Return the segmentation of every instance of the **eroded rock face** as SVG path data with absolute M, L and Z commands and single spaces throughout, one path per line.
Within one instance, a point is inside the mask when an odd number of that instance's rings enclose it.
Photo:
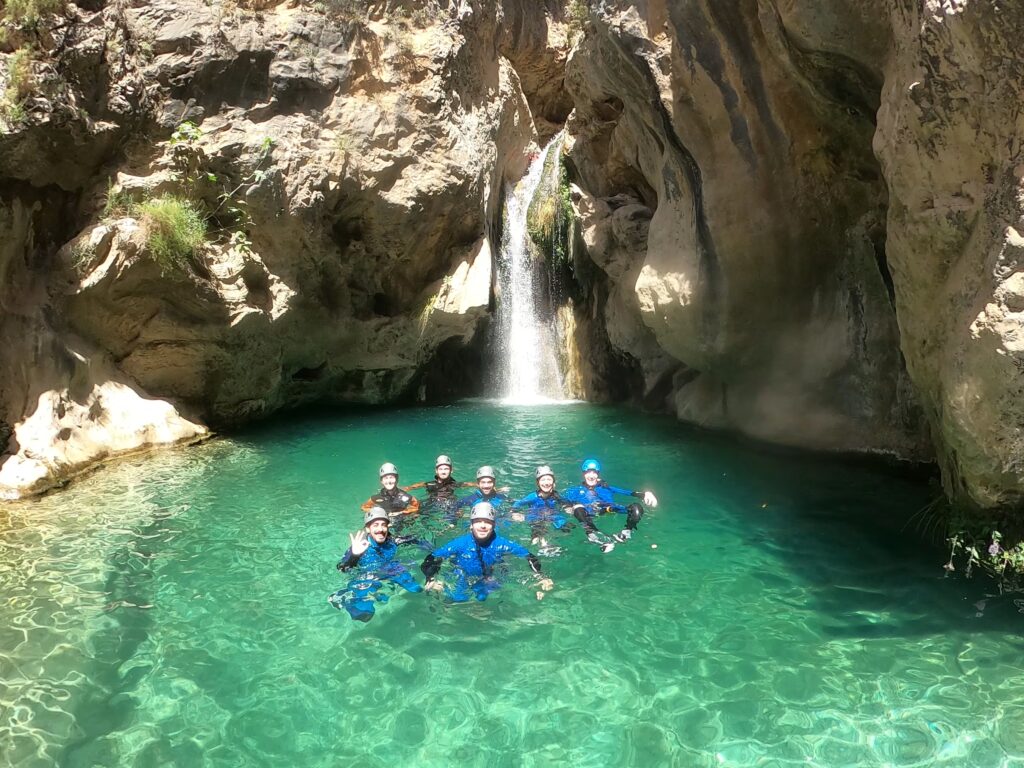
M 901 4 L 890 14 L 898 49 L 887 69 L 875 147 L 883 165 L 891 197 L 887 218 L 888 254 L 895 283 L 903 349 L 910 372 L 933 429 L 947 491 L 977 506 L 1020 508 L 1024 502 L 1024 359 L 1021 347 L 1024 330 L 1021 295 L 1024 265 L 1024 116 L 1020 106 L 1024 89 L 1024 51 L 1020 44 L 1024 8 L 1019 3 L 929 2 Z
M 117 418 L 138 443 L 187 439 L 306 400 L 378 401 L 455 394 L 487 325 L 502 184 L 521 175 L 530 149 L 565 124 L 580 238 L 575 260 L 582 385 L 594 394 L 639 398 L 686 420 L 802 447 L 939 459 L 949 494 L 979 507 L 1020 506 L 1023 480 L 1021 426 L 1024 221 L 1022 5 L 978 0 L 737 0 L 604 0 L 601 4 L 514 0 L 380 0 L 354 19 L 299 2 L 162 0 L 150 3 L 69 5 L 71 21 L 9 36 L 0 53 L 13 51 L 28 33 L 41 51 L 25 120 L 0 132 L 0 340 L 0 441 L 8 440 L 0 483 L 42 486 L 103 452 L 98 424 Z M 103 215 L 107 178 L 129 201 L 184 194 L 213 214 L 209 244 L 177 270 L 154 261 L 144 219 L 129 207 Z M 168 404 L 172 411 L 134 409 L 133 398 Z M 171 138 L 185 120 L 199 127 L 190 139 Z
M 571 153 L 586 193 L 598 199 L 587 211 L 609 210 L 611 235 L 600 234 L 603 216 L 586 215 L 591 239 L 603 242 L 594 258 L 616 286 L 606 311 L 609 336 L 621 350 L 658 348 L 641 356 L 650 389 L 673 370 L 667 359 L 678 362 L 669 399 L 681 419 L 734 429 L 774 442 L 833 450 L 878 451 L 917 459 L 928 456 L 928 441 L 901 362 L 895 310 L 884 258 L 886 189 L 870 148 L 880 75 L 855 57 L 886 49 L 875 29 L 858 29 L 871 46 L 860 49 L 860 38 L 847 33 L 831 46 L 807 50 L 823 18 L 836 27 L 860 15 L 874 23 L 876 18 L 856 4 L 836 12 L 793 2 L 776 7 L 751 1 L 731 4 L 691 2 L 603 3 L 569 62 L 567 82 L 577 107 L 568 127 L 576 139 Z
M 462 2 L 420 16 L 380 10 L 354 18 L 287 2 L 231 3 L 163 0 L 90 10 L 69 5 L 70 24 L 46 22 L 76 43 L 70 50 L 54 43 L 35 68 L 62 87 L 59 97 L 27 101 L 27 117 L 0 135 L 0 177 L 20 180 L 26 190 L 51 190 L 68 215 L 62 219 L 41 203 L 29 211 L 19 195 L 4 226 L 10 242 L 0 272 L 5 301 L 0 332 L 19 341 L 0 352 L 0 415 L 7 447 L 0 487 L 6 496 L 43 487 L 98 457 L 151 444 L 186 439 L 309 400 L 378 402 L 456 394 L 472 377 L 441 380 L 426 373 L 438 353 L 465 360 L 486 319 L 491 289 L 491 227 L 499 219 L 500 185 L 522 173 L 535 128 L 515 70 L 497 51 L 497 9 L 492 2 Z M 187 198 L 211 215 L 207 244 L 183 262 L 167 265 L 154 256 L 147 221 L 136 203 L 171 195 Z M 120 209 L 104 215 L 102 206 L 108 182 L 121 201 Z M 47 375 L 32 366 L 51 359 L 75 360 Z M 119 419 L 117 436 L 101 437 L 95 426 Z M 41 449 L 50 433 L 54 449 Z M 95 82 L 77 77 L 88 69 Z

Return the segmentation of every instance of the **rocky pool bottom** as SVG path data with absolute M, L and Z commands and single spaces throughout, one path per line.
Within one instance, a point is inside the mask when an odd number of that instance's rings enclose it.
M 333 766 L 356 760 L 363 766 L 822 766 L 1024 766 L 1024 601 L 987 595 L 989 584 L 943 577 L 944 552 L 922 541 L 916 514 L 935 492 L 923 482 L 888 470 L 762 450 L 687 430 L 662 418 L 580 404 L 527 408 L 473 403 L 441 408 L 296 415 L 231 438 L 113 465 L 57 494 L 0 508 L 0 766 Z M 397 594 L 365 625 L 328 606 L 325 598 L 346 581 L 333 568 L 386 459 L 399 464 L 403 484 L 429 478 L 434 455 L 451 453 L 457 479 L 470 479 L 477 464 L 493 463 L 516 496 L 531 491 L 536 463 L 552 464 L 561 487 L 576 481 L 580 458 L 598 455 L 612 484 L 655 489 L 661 502 L 633 539 L 605 556 L 583 542 L 579 528 L 562 538 L 564 554 L 542 561 L 557 587 L 539 602 L 523 562 L 511 566 L 506 588 L 483 603 L 451 606 L 434 595 Z

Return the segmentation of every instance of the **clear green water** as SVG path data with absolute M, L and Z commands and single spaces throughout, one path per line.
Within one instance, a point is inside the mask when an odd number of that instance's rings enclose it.
M 905 521 L 929 499 L 925 485 L 883 472 L 799 456 L 776 456 L 683 430 L 665 419 L 582 405 L 519 409 L 471 403 L 457 407 L 301 417 L 203 446 L 113 465 L 57 495 L 0 508 L 0 765 L 123 766 L 549 766 L 1024 766 L 1024 620 L 1011 597 L 985 598 L 985 584 L 942 578 L 943 554 L 922 545 Z M 513 582 L 487 602 L 453 606 L 427 595 L 397 595 L 365 626 L 328 606 L 326 596 L 344 583 L 333 567 L 383 460 L 396 461 L 406 483 L 428 477 L 434 454 L 452 453 L 458 478 L 468 478 L 477 463 L 491 462 L 520 495 L 531 488 L 534 465 L 549 462 L 567 483 L 583 455 L 598 454 L 611 482 L 656 489 L 662 503 L 634 540 L 605 556 L 582 543 L 577 529 L 564 556 L 543 561 L 557 588 L 539 603 L 528 583 Z

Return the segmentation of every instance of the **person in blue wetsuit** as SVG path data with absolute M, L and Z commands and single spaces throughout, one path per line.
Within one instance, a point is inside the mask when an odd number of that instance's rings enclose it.
M 495 568 L 501 564 L 506 555 L 526 558 L 533 572 L 541 578 L 539 585 L 545 592 L 553 588 L 553 581 L 542 576 L 539 558 L 520 545 L 497 535 L 494 530 L 495 514 L 492 505 L 487 502 L 479 502 L 473 506 L 470 518 L 470 532 L 433 551 L 422 563 L 421 569 L 426 578 L 425 589 L 443 589 L 448 597 L 455 602 L 465 602 L 474 597 L 481 601 L 501 586 L 495 575 Z M 452 582 L 449 586 L 434 580 L 446 559 L 451 559 L 453 564 Z M 543 594 L 538 592 L 538 600 Z
M 562 495 L 572 506 L 573 515 L 579 521 L 586 531 L 588 540 L 599 545 L 605 553 L 614 548 L 614 541 L 622 542 L 630 538 L 637 527 L 644 513 L 644 509 L 640 504 L 634 503 L 624 506 L 615 502 L 615 496 L 630 496 L 642 499 L 644 503 L 652 508 L 657 507 L 657 499 L 651 491 L 634 491 L 609 485 L 600 478 L 601 464 L 595 459 L 586 459 L 581 466 L 583 474 L 583 484 L 566 489 Z M 626 523 L 621 532 L 612 536 L 613 541 L 609 541 L 597 528 L 593 520 L 596 515 L 612 512 L 626 514 Z
M 470 509 L 482 501 L 488 502 L 493 508 L 496 514 L 501 514 L 503 505 L 509 501 L 508 497 L 495 488 L 495 472 L 492 466 L 486 465 L 479 468 L 476 473 L 477 489 L 470 494 L 459 499 L 457 510 Z
M 549 545 L 545 537 L 550 527 L 560 531 L 568 532 L 573 526 L 563 511 L 571 512 L 572 505 L 555 490 L 555 476 L 549 465 L 542 465 L 537 467 L 535 475 L 538 489 L 512 504 L 511 518 L 517 521 L 524 520 L 531 524 L 531 543 L 541 545 L 540 554 L 545 554 Z
M 384 508 L 375 506 L 364 514 L 364 528 L 350 536 L 351 545 L 337 565 L 337 569 L 342 572 L 357 571 L 358 575 L 344 588 L 330 595 L 328 600 L 336 609 L 344 608 L 353 619 L 366 622 L 373 618 L 376 602 L 387 602 L 389 596 L 384 589 L 390 584 L 397 585 L 410 592 L 421 592 L 422 588 L 407 569 L 397 559 L 398 546 L 408 544 L 423 544 L 414 537 L 396 537 L 390 534 L 390 516 Z

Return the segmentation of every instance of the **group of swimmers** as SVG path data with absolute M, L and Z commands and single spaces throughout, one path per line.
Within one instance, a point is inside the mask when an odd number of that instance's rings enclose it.
M 658 503 L 652 491 L 634 491 L 609 485 L 601 479 L 601 462 L 591 458 L 582 463 L 583 482 L 560 493 L 555 488 L 555 476 L 550 466 L 542 465 L 535 470 L 537 490 L 514 502 L 504 489 L 495 488 L 495 473 L 491 465 L 478 468 L 475 483 L 458 483 L 452 475 L 453 463 L 446 454 L 436 458 L 434 479 L 402 488 L 398 484 L 398 468 L 390 462 L 379 467 L 381 488 L 362 505 L 364 527 L 350 536 L 350 545 L 337 567 L 339 571 L 352 572 L 352 581 L 327 599 L 335 608 L 344 609 L 355 619 L 368 622 L 373 616 L 376 602 L 387 602 L 389 585 L 396 585 L 408 591 L 439 590 L 453 601 L 483 600 L 501 586 L 494 572 L 506 556 L 525 558 L 539 583 L 538 600 L 554 585 L 542 572 L 539 558 L 523 546 L 497 533 L 496 526 L 514 522 L 529 522 L 532 542 L 544 556 L 557 554 L 561 549 L 548 544 L 550 530 L 568 533 L 579 522 L 588 540 L 606 553 L 632 536 L 645 512 L 641 503 L 620 504 L 615 501 L 616 496 L 636 497 L 653 509 Z M 453 527 L 469 509 L 469 532 L 437 548 L 412 535 L 399 535 L 407 523 L 422 515 L 435 514 Z M 398 558 L 398 547 L 405 545 L 419 546 L 429 552 L 420 566 L 426 582 L 421 586 Z M 606 534 L 598 529 L 594 518 L 605 513 L 625 514 L 625 525 L 618 533 Z M 451 560 L 451 570 L 447 582 L 437 579 L 445 560 Z M 426 488 L 427 498 L 423 506 L 409 491 Z M 475 488 L 466 496 L 457 497 L 457 488 Z

